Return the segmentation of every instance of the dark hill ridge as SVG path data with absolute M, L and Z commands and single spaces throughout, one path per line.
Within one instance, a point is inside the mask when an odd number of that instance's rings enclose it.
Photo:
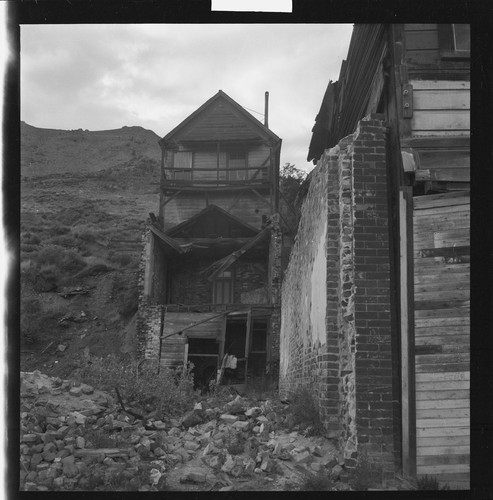
M 152 160 L 160 163 L 161 152 L 158 144 L 159 136 L 152 131 L 138 126 L 124 127 L 119 129 L 98 131 L 45 129 L 34 127 L 21 121 L 21 176 L 32 177 L 54 174 L 96 172 L 127 164 L 135 165 L 138 160 Z

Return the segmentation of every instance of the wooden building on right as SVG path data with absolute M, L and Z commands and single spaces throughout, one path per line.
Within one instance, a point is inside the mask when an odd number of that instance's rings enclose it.
M 355 276 L 351 284 L 340 286 L 340 301 L 354 300 L 355 336 L 347 352 L 354 357 L 355 386 L 354 425 L 351 450 L 361 450 L 365 443 L 372 443 L 375 422 L 387 420 L 393 425 L 393 439 L 389 438 L 387 450 L 392 450 L 395 464 L 409 477 L 433 476 L 454 488 L 469 488 L 470 448 L 469 352 L 470 304 L 469 190 L 470 156 L 470 26 L 466 24 L 355 24 L 347 58 L 343 63 L 338 81 L 329 83 L 314 128 L 307 161 L 328 162 L 330 187 L 330 162 L 344 150 L 346 156 L 339 163 L 350 162 L 354 171 L 347 198 L 354 206 L 351 232 L 341 230 L 352 240 L 339 260 L 342 267 L 348 254 L 354 252 L 354 266 L 346 268 Z M 286 380 L 280 386 L 292 388 L 297 383 L 290 374 L 297 371 L 288 344 L 293 343 L 288 322 L 282 327 L 281 358 Z M 373 321 L 377 328 L 388 328 L 389 350 L 376 347 L 362 360 L 360 339 L 366 336 L 378 344 L 371 327 Z M 372 380 L 391 385 L 393 408 L 385 406 L 386 398 L 375 399 L 377 404 L 361 402 L 363 390 L 371 393 L 380 390 Z M 341 384 L 352 365 L 345 371 L 339 366 L 339 406 L 325 422 L 336 422 L 345 411 Z M 372 125 L 376 120 L 385 127 L 385 139 L 373 145 Z M 387 290 L 389 301 L 381 308 L 379 290 Z M 385 173 L 385 182 L 374 175 L 371 167 Z M 380 274 L 371 270 L 373 260 L 379 267 Z M 341 429 L 346 438 L 352 423 Z M 326 324 L 330 323 L 330 309 L 327 305 Z M 339 351 L 344 340 L 339 332 Z M 373 248 L 370 236 L 377 236 Z M 377 441 L 368 450 L 378 449 Z M 342 321 L 340 312 L 334 321 Z M 330 344 L 330 331 L 325 342 Z

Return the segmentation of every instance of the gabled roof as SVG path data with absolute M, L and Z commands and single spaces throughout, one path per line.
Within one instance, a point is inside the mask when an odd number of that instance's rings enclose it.
M 162 145 L 170 140 L 187 140 L 191 141 L 198 140 L 238 140 L 270 139 L 277 142 L 281 139 L 267 127 L 221 90 L 213 96 L 158 142 Z
M 197 225 L 201 230 L 205 226 L 206 221 L 212 217 L 217 218 L 227 224 L 239 229 L 243 233 L 243 236 L 250 237 L 257 235 L 259 230 L 243 221 L 225 210 L 213 204 L 211 204 L 201 211 L 185 221 L 167 230 L 166 235 L 174 237 L 178 237 L 179 234 L 192 229 Z

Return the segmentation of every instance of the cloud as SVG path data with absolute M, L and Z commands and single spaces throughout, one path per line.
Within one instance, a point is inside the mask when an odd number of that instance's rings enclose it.
M 201 24 L 157 24 L 153 25 L 26 25 L 21 27 L 21 105 L 22 119 L 34 126 L 50 128 L 99 130 L 124 126 L 140 125 L 164 136 L 204 102 L 221 89 L 243 106 L 259 113 L 251 113 L 262 121 L 265 90 L 270 92 L 269 124 L 272 130 L 283 139 L 282 161 L 294 163 L 303 168 L 310 167 L 305 160 L 313 124 L 329 80 L 338 78 L 342 59 L 346 57 L 351 33 L 351 25 L 283 24 L 276 25 L 246 24 L 205 25 Z

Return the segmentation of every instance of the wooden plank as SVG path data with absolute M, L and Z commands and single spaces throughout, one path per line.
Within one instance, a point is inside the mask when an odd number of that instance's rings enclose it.
M 460 182 L 470 182 L 470 166 L 462 167 L 455 167 L 451 168 L 447 167 L 443 167 L 430 169 L 417 169 L 415 173 L 415 177 L 417 181 L 427 181 Z
M 462 427 L 470 424 L 470 417 L 465 417 L 461 418 L 416 418 L 416 428 L 450 427 L 450 428 L 457 427 Z
M 417 365 L 432 364 L 436 364 L 438 365 L 446 363 L 447 364 L 465 363 L 470 361 L 470 354 L 465 352 L 458 352 L 460 353 L 448 354 L 442 354 L 420 355 L 415 355 L 416 363 Z
M 428 293 L 444 291 L 450 292 L 456 290 L 460 291 L 469 290 L 470 281 L 469 278 L 469 273 L 463 273 L 463 275 L 456 276 L 458 275 L 452 276 L 457 279 L 451 279 L 447 281 L 442 279 L 438 280 L 432 280 L 428 275 L 427 280 L 429 282 L 419 283 L 415 283 L 414 288 L 416 294 L 423 293 Z M 440 275 L 437 277 L 442 278 Z M 447 277 L 446 275 L 443 277 Z
M 423 373 L 419 373 L 415 376 L 423 376 L 424 380 L 416 382 L 416 391 L 427 392 L 437 391 L 462 390 L 470 391 L 470 384 L 469 380 L 456 380 L 430 381 L 429 378 L 432 375 L 438 375 L 436 374 Z
M 414 154 L 417 158 L 418 167 L 413 170 L 421 169 L 420 170 L 447 168 L 447 169 L 460 168 L 470 169 L 470 151 L 468 150 L 464 151 L 456 149 L 443 151 L 444 150 L 418 150 L 414 149 Z M 463 189 L 457 189 L 457 193 L 463 191 Z
M 412 340 L 410 329 L 409 306 L 410 297 L 409 274 L 409 262 L 412 258 L 410 254 L 412 243 L 408 244 L 408 237 L 411 232 L 412 220 L 410 216 L 412 198 L 409 193 L 399 191 L 399 198 L 400 255 L 400 278 L 401 344 L 401 386 L 402 452 L 403 470 L 405 474 L 413 475 L 415 471 L 414 454 L 413 446 L 414 442 L 414 421 L 415 417 L 413 395 L 413 381 Z
M 428 409 L 457 408 L 470 408 L 470 398 L 464 398 L 462 399 L 446 399 L 430 400 L 426 401 L 426 400 L 416 402 L 416 408 L 422 410 Z
M 470 353 L 470 339 L 468 335 L 462 335 L 460 336 L 450 336 L 443 338 L 436 339 L 432 336 L 426 337 L 420 337 L 419 341 L 416 341 L 416 354 L 423 354 L 426 352 L 426 348 L 436 348 L 438 352 L 445 354 L 450 354 L 462 352 Z
M 452 90 L 420 90 L 414 89 L 413 96 L 413 110 L 470 110 L 470 92 L 468 89 Z
M 436 301 L 440 300 L 443 301 L 468 300 L 470 297 L 470 291 L 468 286 L 463 289 L 447 290 L 442 290 L 422 291 L 416 292 L 415 297 L 415 301 Z
M 437 457 L 445 455 L 468 455 L 470 451 L 470 446 L 467 441 L 463 444 L 451 443 L 450 444 L 446 443 L 442 445 L 432 445 L 428 439 L 421 439 L 422 443 L 418 447 L 418 452 L 420 456 L 433 456 Z M 455 457 L 452 462 L 447 462 L 448 459 L 443 460 L 442 463 L 454 463 L 455 460 L 458 463 L 466 463 L 463 458 L 459 458 Z M 464 436 L 461 442 L 465 441 Z M 438 458 L 436 462 L 439 462 Z
M 437 50 L 439 49 L 438 32 L 437 30 L 415 31 L 407 31 L 407 29 L 405 33 L 406 51 L 421 50 L 428 50 L 432 49 Z
M 456 227 L 462 227 L 470 222 L 470 217 L 468 213 L 464 212 L 460 213 L 436 214 L 429 216 L 418 217 L 414 220 L 416 221 L 414 234 L 417 236 L 423 232 L 432 232 L 453 230 Z
M 470 372 L 459 372 L 455 373 L 451 373 L 421 374 L 416 374 L 416 381 L 421 382 L 433 382 L 468 381 L 470 380 Z
M 421 475 L 433 475 L 443 473 L 462 473 L 470 471 L 470 464 L 444 464 L 442 465 L 419 465 L 417 473 Z
M 458 437 L 463 436 L 469 439 L 470 433 L 470 427 L 468 424 L 467 426 L 448 428 L 437 427 L 429 428 L 417 428 L 417 434 L 420 438 L 443 437 Z
M 457 318 L 462 317 L 470 317 L 470 311 L 469 307 L 463 307 L 465 308 L 458 309 L 451 312 L 450 308 L 425 310 L 427 309 L 419 310 L 415 310 L 415 317 L 419 319 L 426 318 L 449 318 L 452 316 Z
M 430 287 L 429 283 L 435 283 L 440 282 L 446 287 L 453 283 L 457 283 L 459 287 L 465 285 L 470 286 L 470 272 L 442 272 L 442 273 L 419 275 L 414 275 L 414 286 L 417 291 L 422 291 L 420 287 Z
M 470 151 L 470 136 L 464 136 L 450 137 L 444 136 L 430 136 L 428 137 L 403 137 L 401 140 L 401 148 L 413 148 L 419 150 L 420 152 L 424 150 L 447 150 Z
M 418 420 L 425 419 L 438 419 L 440 420 L 453 419 L 470 418 L 470 408 L 436 408 L 434 409 L 416 409 L 416 417 Z
M 438 132 L 440 135 L 445 136 L 450 138 L 461 137 L 465 134 L 469 134 L 469 129 L 443 129 L 439 130 L 417 129 L 411 132 L 413 138 L 430 138 L 436 136 Z
M 450 400 L 459 399 L 465 399 L 469 400 L 470 395 L 470 391 L 467 387 L 467 389 L 437 390 L 429 390 L 431 391 L 420 390 L 416 392 L 416 400 L 423 401 L 428 401 L 431 405 L 434 400 L 441 400 L 446 399 Z
M 470 232 L 470 224 L 465 225 L 461 227 L 459 226 L 449 230 L 443 231 L 436 231 L 430 234 L 420 234 L 416 235 L 417 237 L 414 241 L 416 248 L 416 243 L 422 244 L 423 242 L 428 241 L 438 242 L 443 241 L 445 242 L 450 241 L 454 242 L 459 239 L 467 238 L 469 244 Z
M 422 364 L 416 365 L 416 373 L 425 373 L 429 374 L 434 373 L 441 373 L 452 372 L 465 371 L 470 370 L 470 366 L 469 362 L 465 363 L 455 363 L 433 364 Z
M 434 300 L 428 299 L 430 300 L 415 301 L 415 311 L 418 312 L 420 311 L 431 312 L 434 310 L 438 310 L 440 311 L 454 309 L 469 309 L 470 305 L 470 300 L 449 299 L 451 300 L 443 299 L 445 300 L 438 299 Z M 449 310 L 449 315 L 451 314 Z
M 423 328 L 435 327 L 439 327 L 466 326 L 468 327 L 470 324 L 470 319 L 468 315 L 464 315 L 460 317 L 456 317 L 436 318 L 422 318 L 415 320 L 415 325 L 416 329 Z
M 470 128 L 470 113 L 466 110 L 414 110 L 412 121 L 413 132 L 422 131 L 468 131 Z
M 437 273 L 441 274 L 450 273 L 464 273 L 470 269 L 470 265 L 468 262 L 454 263 L 448 263 L 444 264 L 442 260 L 438 260 L 434 258 L 427 258 L 429 259 L 419 258 L 419 267 L 415 268 L 415 276 L 423 276 L 432 274 Z
M 412 85 L 414 90 L 451 90 L 470 89 L 470 81 L 458 80 L 411 80 L 408 82 Z
M 461 203 L 454 203 L 447 206 L 446 205 L 428 206 L 420 206 L 419 208 L 415 206 L 415 210 L 414 214 L 415 218 L 415 222 L 419 225 L 424 220 L 423 218 L 428 215 L 433 217 L 440 216 L 443 214 L 449 213 L 464 212 L 469 213 L 469 203 L 470 205 L 469 199 L 463 198 Z
M 447 453 L 443 449 L 443 454 L 431 455 L 418 455 L 417 460 L 417 466 L 425 466 L 429 465 L 436 466 L 442 465 L 469 464 L 470 460 L 469 447 L 459 447 L 461 452 L 456 454 Z

